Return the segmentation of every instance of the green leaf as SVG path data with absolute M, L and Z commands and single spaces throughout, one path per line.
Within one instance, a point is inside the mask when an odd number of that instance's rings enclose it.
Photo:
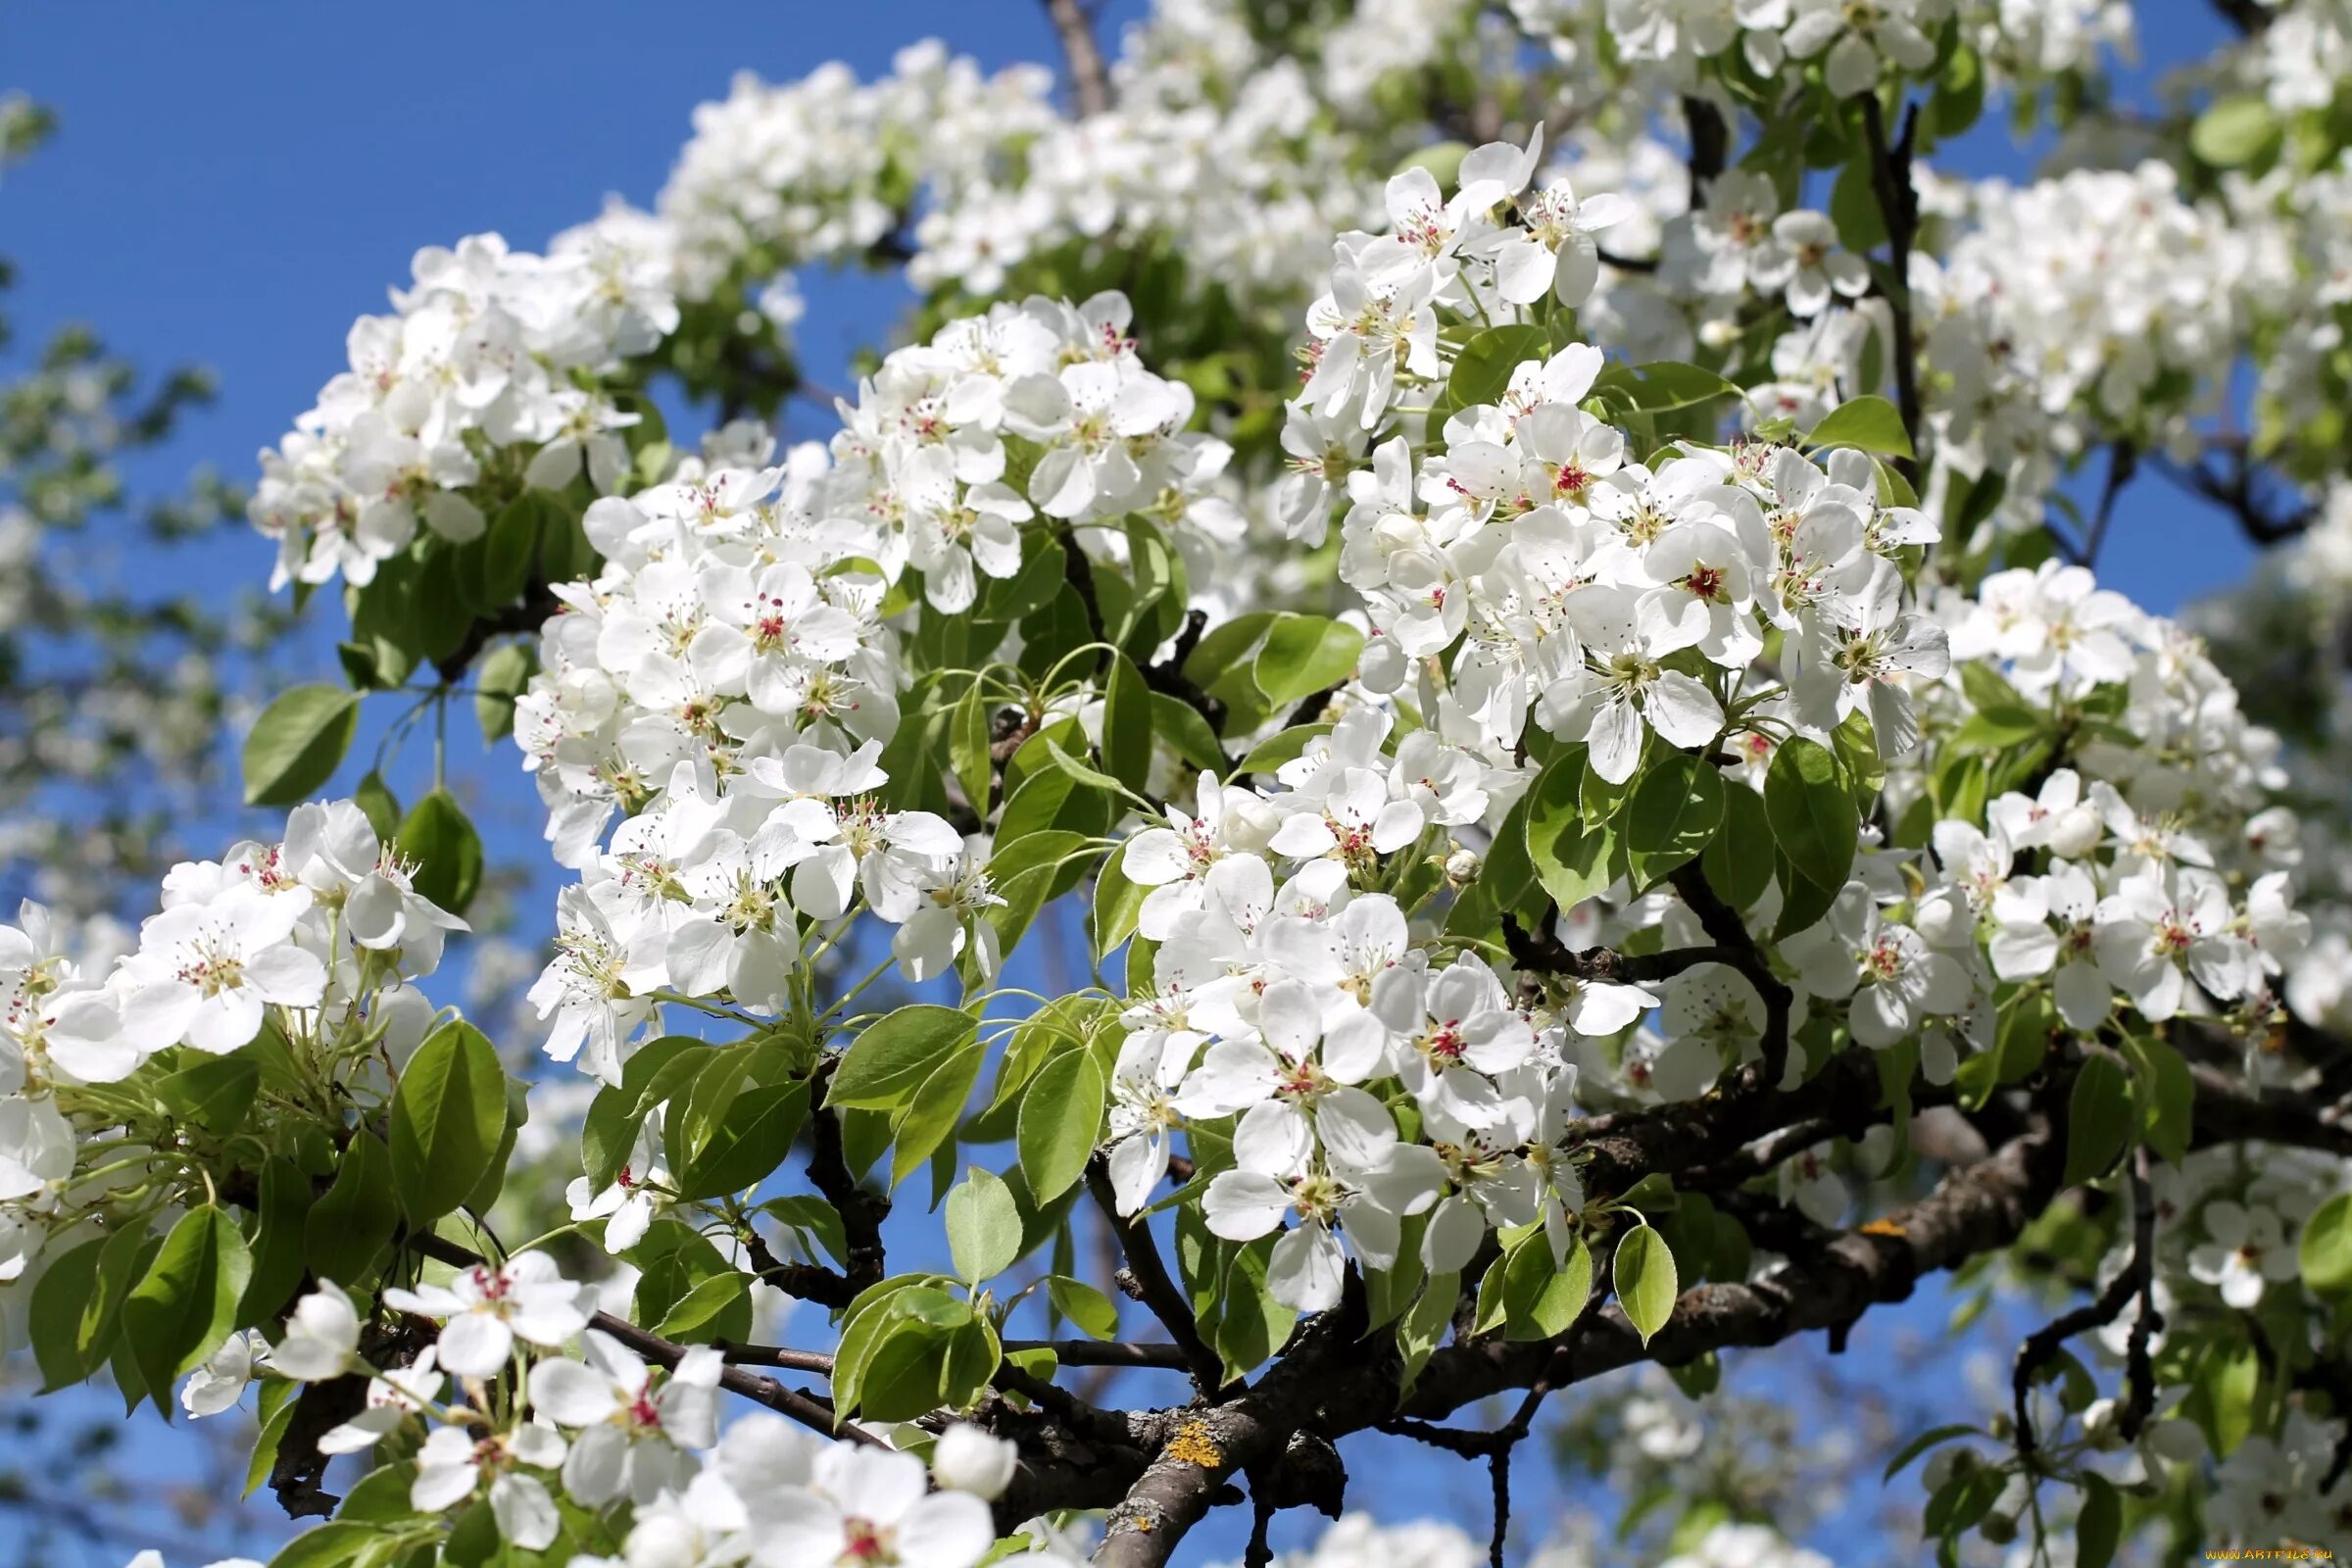
M 1133 789 L 1144 788 L 1152 755 L 1153 718 L 1150 688 L 1133 661 L 1122 654 L 1113 657 L 1105 693 L 1102 720 L 1101 754 L 1105 771 Z
M 245 804 L 257 806 L 291 806 L 300 803 L 329 780 L 340 763 L 357 729 L 359 696 L 336 686 L 313 684 L 295 687 L 279 695 L 263 710 L 246 740 L 241 758 Z
M 173 1380 L 202 1363 L 231 1331 L 238 1301 L 250 1277 L 251 1260 L 241 1229 L 227 1211 L 210 1203 L 190 1210 L 173 1226 L 147 1271 L 122 1303 L 122 1325 L 143 1378 L 161 1409 L 171 1404 Z
M 1615 879 L 1612 830 L 1605 825 L 1587 829 L 1581 803 L 1585 759 L 1580 752 L 1570 752 L 1546 766 L 1531 793 L 1526 823 L 1526 850 L 1538 877 L 1562 913 L 1600 892 Z
M 1887 235 L 1872 178 L 1873 161 L 1866 150 L 1846 162 L 1833 186 L 1829 208 L 1841 246 L 1859 256 L 1865 256 L 1886 241 Z
M 78 1342 L 78 1327 L 98 1289 L 98 1264 L 109 1238 L 90 1239 L 51 1258 L 30 1291 L 27 1328 L 42 1380 L 41 1393 L 53 1392 L 78 1382 L 95 1370 L 96 1363 L 84 1359 Z
M 2193 1374 L 2191 1392 L 2181 1408 L 2203 1428 L 2209 1445 L 2217 1457 L 2227 1458 L 2254 1432 L 2263 1380 L 2262 1351 L 2252 1341 L 2240 1339 L 2211 1344 Z
M 1141 906 L 1150 890 L 1129 880 L 1122 867 L 1126 849 L 1124 845 L 1106 858 L 1098 878 L 1089 915 L 1094 956 L 1098 962 L 1131 937 L 1137 928 Z
M 976 1040 L 955 1052 L 926 1077 L 911 1098 L 894 1133 L 895 1148 L 890 1181 L 894 1188 L 915 1170 L 922 1167 L 956 1131 L 987 1052 Z
M 1701 760 L 1679 753 L 1667 753 L 1636 785 L 1621 823 L 1637 891 L 1653 886 L 1705 849 L 1724 821 L 1726 789 L 1719 772 Z
M 1823 417 L 1806 436 L 1806 444 L 1812 448 L 1844 447 L 1901 458 L 1912 458 L 1915 454 L 1898 409 L 1883 397 L 1866 395 L 1851 399 Z
M 289 1396 L 264 1419 L 249 1464 L 240 1497 L 248 1499 L 274 1471 L 277 1452 L 295 1412 L 295 1400 Z M 265 1409 L 267 1404 L 269 1385 L 265 1385 Z
M 368 1132 L 355 1130 L 341 1155 L 333 1184 L 309 1212 L 306 1227 L 306 1250 L 311 1269 L 317 1276 L 347 1285 L 360 1281 L 391 1236 L 399 1218 L 399 1204 L 393 1189 L 390 1158 L 382 1143 Z
M 1655 362 L 1640 366 L 1611 365 L 1594 379 L 1593 391 L 1611 403 L 1631 411 L 1653 414 L 1666 413 L 1728 397 L 1741 397 L 1741 388 L 1719 373 L 1679 362 Z
M 1432 1276 L 1425 1285 L 1422 1296 L 1398 1322 L 1396 1340 L 1401 1359 L 1400 1397 L 1409 1395 L 1419 1374 L 1450 1326 L 1460 1286 L 1459 1274 L 1451 1272 Z
M 1273 773 L 1282 765 L 1298 758 L 1313 740 L 1330 733 L 1335 726 L 1328 721 L 1290 726 L 1256 746 L 1232 769 L 1235 777 L 1251 773 Z
M 292 1301 L 305 1270 L 305 1225 L 315 1198 L 309 1179 L 287 1158 L 273 1154 L 266 1160 L 259 1177 L 250 1279 L 236 1315 L 238 1326 L 251 1326 L 271 1320 Z
M 1052 741 L 1047 739 L 1043 746 L 1043 760 L 1077 783 L 1116 796 L 1122 792 L 1122 781 L 1086 763 Z
M 2352 1290 L 2352 1194 L 2339 1193 L 2316 1209 L 2304 1227 L 2299 1246 L 2299 1260 L 2303 1281 L 2309 1289 L 2328 1296 Z
M 2120 1495 L 2115 1487 L 2103 1477 L 2086 1469 L 2080 1478 L 2084 1496 L 2076 1521 L 2075 1568 L 2108 1568 L 2120 1544 L 2122 1533 L 2122 1508 Z
M 1257 687 L 1272 704 L 1292 703 L 1343 683 L 1352 675 L 1365 639 L 1355 628 L 1328 617 L 1285 612 L 1276 618 L 1252 666 Z
M 464 914 L 480 883 L 484 853 L 477 833 L 453 795 L 437 787 L 416 803 L 404 819 L 398 837 L 398 851 L 417 864 L 412 882 L 416 893 L 452 914 Z
M 1101 1129 L 1106 1087 L 1102 1071 L 1090 1051 L 1081 1049 L 1062 1052 L 1044 1066 L 1023 1097 L 1017 1126 L 1017 1150 L 1021 1169 L 1036 1200 L 1047 1202 L 1069 1189 L 1082 1175 Z
M 1546 360 L 1550 351 L 1549 335 L 1543 327 L 1521 324 L 1506 324 L 1478 331 L 1456 358 L 1447 376 L 1446 399 L 1458 409 L 1499 404 L 1506 393 L 1512 374 L 1521 363 Z
M 1010 1189 L 1000 1177 L 978 1166 L 967 1167 L 965 1179 L 949 1194 L 946 1205 L 946 1226 L 955 1267 L 967 1283 L 976 1284 L 1000 1274 L 1021 1255 L 1023 1231 L 1019 1206 Z
M 970 613 L 977 622 L 996 624 L 1019 620 L 1042 610 L 1054 602 L 1066 580 L 1066 555 L 1060 543 L 1040 530 L 1023 530 L 1024 557 L 1020 569 L 1010 579 L 983 578 L 981 598 Z
M 2149 1148 L 2159 1156 L 2177 1165 L 2186 1158 L 2194 1115 L 2195 1084 L 2182 1054 L 2167 1041 L 2151 1036 L 2128 1037 L 2126 1044 L 2141 1079 L 2145 1138 Z
M 379 774 L 371 769 L 355 787 L 353 799 L 375 832 L 380 843 L 390 843 L 396 838 L 401 813 L 396 797 Z
M 1954 1423 L 1934 1427 L 1912 1439 L 1889 1460 L 1883 1472 L 1882 1483 L 1890 1481 L 1913 1461 L 1931 1448 L 1963 1436 L 1979 1435 L 1979 1428 L 1963 1423 Z
M 2262 95 L 2249 93 L 2221 98 L 2204 110 L 2190 127 L 2189 147 L 2199 160 L 2217 169 L 2236 168 L 2253 162 L 2278 143 L 2283 129 L 2276 111 Z
M 494 745 L 513 736 L 516 698 L 526 690 L 537 665 L 535 652 L 524 642 L 508 642 L 491 651 L 475 669 L 474 711 L 485 742 Z M 379 837 L 390 837 L 390 830 L 379 828 Z
M 1613 1282 L 1621 1307 L 1645 1346 L 1671 1317 L 1680 1292 L 1674 1256 L 1665 1241 L 1654 1229 L 1643 1223 L 1619 1241 L 1612 1266 Z
M 1194 767 L 1224 773 L 1229 765 L 1215 731 L 1195 708 L 1169 693 L 1153 692 L 1152 702 L 1155 731 L 1185 762 Z
M 1213 1343 L 1229 1383 L 1264 1364 L 1287 1342 L 1298 1316 L 1296 1310 L 1275 1300 L 1266 1280 L 1275 1237 L 1267 1236 L 1238 1249 L 1225 1274 Z
M 1506 1313 L 1506 1339 L 1516 1341 L 1549 1340 L 1565 1332 L 1581 1314 L 1591 1298 L 1593 1260 L 1582 1236 L 1573 1239 L 1565 1263 L 1555 1265 L 1545 1227 L 1538 1224 L 1511 1249 L 1505 1257 L 1502 1293 Z
M 389 1131 L 389 1156 L 394 1188 L 412 1228 L 421 1228 L 456 1208 L 480 1179 L 498 1151 L 506 1123 L 506 1079 L 494 1048 L 479 1031 L 462 1020 L 453 1020 L 430 1034 L 402 1072 L 393 1102 Z
M 1858 846 L 1859 816 L 1841 781 L 1834 755 L 1826 748 L 1804 737 L 1793 737 L 1781 746 L 1768 769 L 1763 800 L 1774 838 L 1796 871 L 1834 898 L 1846 882 Z
M 994 767 L 991 746 L 988 705 L 983 701 L 984 683 L 975 677 L 958 702 L 950 720 L 949 738 L 950 761 L 956 777 L 973 810 L 985 815 L 989 809 Z
M 528 585 L 544 530 L 569 520 L 567 510 L 554 496 L 540 490 L 526 490 L 491 517 L 483 542 L 478 587 L 479 603 L 486 609 L 500 609 L 519 599 Z
M 371 1525 L 332 1521 L 315 1526 L 294 1536 L 270 1561 L 269 1568 L 346 1568 L 359 1562 L 369 1545 L 384 1539 Z
M 732 1270 L 703 1278 L 662 1316 L 652 1332 L 679 1344 L 708 1344 L 717 1340 L 739 1341 L 749 1336 L 754 1315 L 748 1276 Z
M 1104 1294 L 1090 1285 L 1072 1278 L 1056 1275 L 1048 1280 L 1048 1294 L 1054 1310 L 1089 1337 L 1101 1341 L 1116 1339 L 1118 1328 L 1117 1306 Z
M 154 1087 L 158 1099 L 180 1119 L 190 1121 L 219 1136 L 232 1135 L 242 1124 L 260 1088 L 261 1070 L 257 1054 L 242 1051 L 223 1056 L 199 1056 L 192 1064 L 160 1078 Z
M 1709 885 L 1734 911 L 1745 911 L 1771 886 L 1774 868 L 1773 837 L 1764 802 L 1755 791 L 1742 785 L 1727 785 L 1724 791 L 1724 824 L 1708 844 L 1702 858 L 1702 870 Z
M 808 1085 L 797 1079 L 759 1086 L 741 1092 L 728 1104 L 693 1156 L 675 1173 L 680 1198 L 701 1200 L 757 1187 L 783 1162 L 808 1116 Z
M 900 1008 L 864 1030 L 844 1054 L 827 1086 L 826 1102 L 829 1106 L 893 1110 L 906 1102 L 944 1059 L 976 1036 L 977 1020 L 958 1009 L 925 1004 Z
M 2099 1053 L 2085 1057 L 2069 1099 L 2065 1185 L 2073 1186 L 2095 1178 L 2108 1170 L 2131 1139 L 2134 1125 L 2131 1075 L 2111 1054 Z

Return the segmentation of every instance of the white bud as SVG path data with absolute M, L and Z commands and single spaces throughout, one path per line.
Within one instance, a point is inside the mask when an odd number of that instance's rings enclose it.
M 1357 680 L 1368 690 L 1385 695 L 1393 693 L 1402 685 L 1410 670 L 1411 663 L 1394 638 L 1382 634 L 1368 639 L 1359 655 L 1356 675 Z
M 959 1423 L 947 1428 L 935 1442 L 930 1462 L 935 1481 L 944 1489 L 964 1492 L 993 1502 L 1010 1484 L 1017 1461 L 1017 1447 L 1011 1442 L 996 1438 L 974 1426 Z
M 1447 880 L 1457 886 L 1466 884 L 1476 878 L 1482 866 L 1482 860 L 1474 851 L 1457 847 L 1446 860 L 1444 869 Z

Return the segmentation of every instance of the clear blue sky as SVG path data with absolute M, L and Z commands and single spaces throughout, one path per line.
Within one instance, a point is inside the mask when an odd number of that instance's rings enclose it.
M 1053 57 L 1053 41 L 1035 0 L 899 0 L 890 6 L 712 0 L 677 9 L 583 0 L 561 6 L 416 0 L 396 9 L 229 1 L 199 7 L 84 0 L 0 11 L 1 86 L 24 89 L 61 115 L 53 144 L 0 184 L 0 247 L 21 269 L 11 312 L 26 342 L 65 320 L 88 321 L 143 366 L 203 363 L 220 375 L 221 397 L 131 474 L 137 485 L 162 489 L 201 463 L 247 482 L 256 449 L 274 441 L 342 361 L 344 334 L 356 315 L 380 309 L 416 247 L 493 228 L 526 249 L 594 213 L 610 191 L 649 204 L 685 137 L 693 105 L 721 95 L 738 68 L 781 80 L 839 57 L 870 76 L 904 44 L 933 34 L 989 65 Z M 2223 522 L 2143 479 L 2110 540 L 2104 576 L 2144 603 L 2165 610 L 2242 573 L 2248 554 Z M 1486 1509 L 1484 1475 L 1451 1459 L 1409 1449 L 1358 1470 L 1357 1498 L 1389 1516 L 1446 1509 L 1477 1529 Z M 905 296 L 895 286 L 818 278 L 808 283 L 812 369 L 829 381 L 827 357 L 884 337 Z M 504 752 L 465 763 L 496 803 L 492 855 L 537 864 L 536 806 Z M 2189 0 L 2143 4 L 2154 65 L 2203 50 L 2218 36 L 2209 10 Z M 270 552 L 257 537 L 226 529 L 195 579 L 225 594 L 265 578 Z M 1995 135 L 1971 142 L 1968 172 L 2023 174 L 2027 165 Z M 1186 1560 L 1238 1555 L 1246 1509 L 1205 1530 Z M 1934 1336 L 1948 1303 L 1933 1289 L 1895 1314 L 1912 1332 Z M 1856 1360 L 1882 1356 L 1891 1333 L 1877 1316 L 1855 1338 Z M 317 636 L 315 678 L 335 679 L 330 636 Z M 1519 1509 L 1532 1524 L 1548 1511 L 1529 1488 Z M 168 1465 L 170 1450 L 141 1443 L 141 1460 Z M 1140 0 L 1119 0 L 1113 18 L 1137 15 Z

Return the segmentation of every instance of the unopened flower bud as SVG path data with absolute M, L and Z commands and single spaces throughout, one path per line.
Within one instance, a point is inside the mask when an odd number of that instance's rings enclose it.
M 1003 1494 L 1011 1482 L 1017 1461 L 1017 1448 L 1013 1443 L 993 1437 L 977 1427 L 960 1423 L 947 1427 L 934 1445 L 930 1463 L 935 1480 L 944 1489 L 964 1492 L 992 1502 Z
M 1446 858 L 1444 869 L 1448 881 L 1457 886 L 1465 885 L 1478 875 L 1483 863 L 1480 857 L 1473 851 L 1458 847 Z

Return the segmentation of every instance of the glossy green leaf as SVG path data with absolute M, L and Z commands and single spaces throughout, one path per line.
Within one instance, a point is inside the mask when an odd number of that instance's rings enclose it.
M 1506 1314 L 1505 1338 L 1514 1341 L 1549 1340 L 1567 1331 L 1584 1311 L 1592 1293 L 1592 1259 L 1583 1237 L 1574 1238 L 1564 1263 L 1555 1263 L 1546 1229 L 1539 1224 L 1511 1248 L 1505 1258 L 1502 1292 Z
M 1101 1341 L 1110 1341 L 1118 1336 L 1118 1312 L 1115 1303 L 1100 1290 L 1079 1280 L 1057 1275 L 1048 1281 L 1049 1298 L 1056 1312 L 1089 1337 Z
M 1581 801 L 1585 762 L 1581 754 L 1572 753 L 1547 765 L 1531 792 L 1526 820 L 1525 848 L 1538 879 L 1562 913 L 1602 891 L 1615 879 L 1613 833 L 1605 824 L 1588 829 Z
M 1543 327 L 1521 324 L 1504 324 L 1480 330 L 1456 357 L 1448 374 L 1446 397 L 1456 409 L 1499 404 L 1507 392 L 1511 376 L 1523 362 L 1546 360 L 1550 352 L 1549 336 Z
M 1645 1346 L 1671 1317 L 1680 1293 L 1675 1259 L 1662 1235 L 1646 1224 L 1638 1226 L 1620 1240 L 1613 1259 L 1612 1280 L 1621 1307 Z
M 2189 147 L 2200 161 L 2215 168 L 2230 169 L 2252 163 L 2278 142 L 2283 131 L 2278 113 L 2264 96 L 2252 92 L 2222 97 L 2206 108 L 2191 125 Z
M 1023 1229 L 1019 1205 L 1004 1179 L 975 1165 L 966 1169 L 965 1179 L 950 1192 L 946 1205 L 946 1226 L 952 1254 L 959 1276 L 974 1285 L 1000 1274 L 1019 1257 L 1022 1250 Z
M 1144 788 L 1152 760 L 1154 725 L 1151 691 L 1135 662 L 1122 654 L 1113 657 L 1104 698 L 1101 751 L 1104 771 L 1138 792 Z
M 1773 837 L 1793 867 L 1808 880 L 1834 897 L 1847 881 L 1858 845 L 1860 820 L 1831 751 L 1812 740 L 1794 736 L 1780 747 L 1767 772 L 1763 800 Z
M 1102 1069 L 1089 1050 L 1067 1050 L 1047 1062 L 1023 1096 L 1018 1121 L 1017 1146 L 1021 1169 L 1038 1200 L 1050 1200 L 1067 1190 L 1082 1176 L 1101 1128 L 1107 1086 Z
M 432 1032 L 403 1070 L 393 1102 L 389 1130 L 389 1154 L 394 1187 L 411 1227 L 422 1227 L 457 1207 L 477 1183 L 498 1152 L 506 1124 L 506 1079 L 493 1046 L 475 1027 L 455 1019 Z
M 956 1131 L 987 1052 L 974 1040 L 951 1054 L 920 1083 L 894 1131 L 891 1182 L 894 1187 L 927 1163 Z
M 463 915 L 478 888 L 483 870 L 483 851 L 479 836 L 454 796 L 437 787 L 419 800 L 405 816 L 397 839 L 400 852 L 416 863 L 412 883 L 416 893 L 450 913 Z
M 1726 787 L 1716 768 L 1696 758 L 1669 752 L 1637 782 L 1621 823 L 1637 892 L 1654 885 L 1706 849 L 1725 820 Z
M 1823 417 L 1806 436 L 1807 445 L 1813 448 L 1842 447 L 1901 458 L 1914 457 L 1911 440 L 1896 406 L 1880 396 L 1868 394 L 1849 400 Z
M 1285 612 L 1275 619 L 1252 665 L 1256 686 L 1274 704 L 1295 703 L 1312 694 L 1344 683 L 1353 674 L 1365 638 L 1356 628 L 1329 617 Z
M 217 1205 L 205 1204 L 182 1215 L 122 1305 L 122 1330 L 148 1386 L 161 1406 L 170 1404 L 175 1378 L 199 1365 L 231 1331 L 238 1302 L 250 1277 L 251 1259 L 243 1234 L 231 1214 Z
M 2070 1186 L 2093 1179 L 2107 1171 L 2132 1138 L 2134 1127 L 2132 1089 L 2130 1072 L 2111 1054 L 2101 1052 L 2086 1055 L 2070 1095 L 2067 1122 L 2067 1154 L 2064 1181 Z
M 977 1022 L 970 1014 L 950 1007 L 917 1004 L 897 1010 L 862 1031 L 844 1054 L 826 1089 L 827 1105 L 889 1110 L 905 1102 L 939 1064 L 976 1034 Z
M 390 1158 L 382 1143 L 368 1132 L 355 1130 L 341 1154 L 332 1185 L 311 1209 L 306 1224 L 306 1252 L 313 1273 L 345 1285 L 358 1283 L 391 1237 L 399 1219 L 400 1205 L 393 1187 Z
M 2338 1193 L 2312 1213 L 2301 1234 L 2298 1254 L 2302 1278 L 2308 1289 L 2330 1296 L 2352 1290 L 2352 1194 Z
M 1725 784 L 1723 825 L 1707 845 L 1702 857 L 1702 870 L 1710 887 L 1736 911 L 1744 911 L 1762 896 L 1772 883 L 1775 859 L 1771 827 L 1762 797 L 1742 783 Z
M 242 764 L 245 803 L 256 806 L 291 806 L 302 802 L 332 778 L 356 732 L 360 700 L 356 694 L 329 684 L 297 685 L 272 700 L 258 717 L 243 746 Z

